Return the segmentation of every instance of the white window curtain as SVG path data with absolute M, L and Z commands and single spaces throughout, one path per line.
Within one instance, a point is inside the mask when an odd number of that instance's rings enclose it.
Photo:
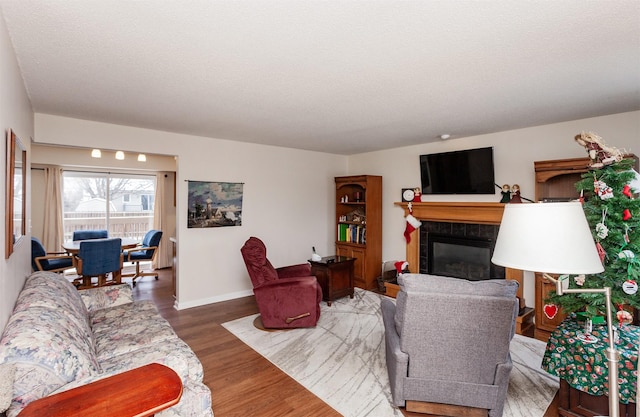
M 45 188 L 44 197 L 45 207 L 43 225 L 43 244 L 48 252 L 61 252 L 64 231 L 63 226 L 62 168 L 58 167 L 44 167 L 44 174 Z
M 159 252 L 156 256 L 152 266 L 153 269 L 165 268 L 172 266 L 172 249 L 169 240 L 168 232 L 164 226 L 164 214 L 163 205 L 165 201 L 165 177 L 164 173 L 158 173 L 156 176 L 156 185 L 154 205 L 154 214 L 153 229 L 164 231 L 158 250 Z

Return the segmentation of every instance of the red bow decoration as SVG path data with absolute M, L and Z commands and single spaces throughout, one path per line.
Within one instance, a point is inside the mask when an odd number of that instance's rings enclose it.
M 631 213 L 629 209 L 624 209 L 623 212 L 623 218 L 621 218 L 625 221 L 631 219 L 632 217 Z
M 623 189 L 622 193 L 629 198 L 632 198 L 632 194 L 630 184 L 629 186 L 628 184 L 624 186 Z

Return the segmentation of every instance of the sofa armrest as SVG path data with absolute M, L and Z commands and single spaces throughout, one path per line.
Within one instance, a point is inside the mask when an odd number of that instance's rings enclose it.
M 133 302 L 133 298 L 131 286 L 128 284 L 118 284 L 120 285 L 115 285 L 91 288 L 78 291 L 89 312 L 93 312 L 99 310 Z
M 84 415 L 95 417 L 122 416 L 149 416 L 178 403 L 182 395 L 182 383 L 178 375 L 172 369 L 160 364 L 152 363 L 123 373 L 99 380 L 89 384 L 33 401 L 26 406 L 19 415 L 23 417 L 34 417 L 46 415 L 50 417 L 62 417 Z

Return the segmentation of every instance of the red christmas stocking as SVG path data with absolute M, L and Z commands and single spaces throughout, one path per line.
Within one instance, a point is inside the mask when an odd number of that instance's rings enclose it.
M 404 234 L 407 243 L 410 243 L 411 239 L 410 234 L 415 230 L 421 226 L 421 222 L 412 215 L 408 214 L 406 217 L 406 226 Z

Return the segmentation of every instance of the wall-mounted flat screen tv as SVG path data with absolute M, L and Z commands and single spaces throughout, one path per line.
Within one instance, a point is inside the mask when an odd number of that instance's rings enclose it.
M 422 194 L 495 194 L 493 151 L 492 147 L 465 150 L 421 155 L 420 156 Z

